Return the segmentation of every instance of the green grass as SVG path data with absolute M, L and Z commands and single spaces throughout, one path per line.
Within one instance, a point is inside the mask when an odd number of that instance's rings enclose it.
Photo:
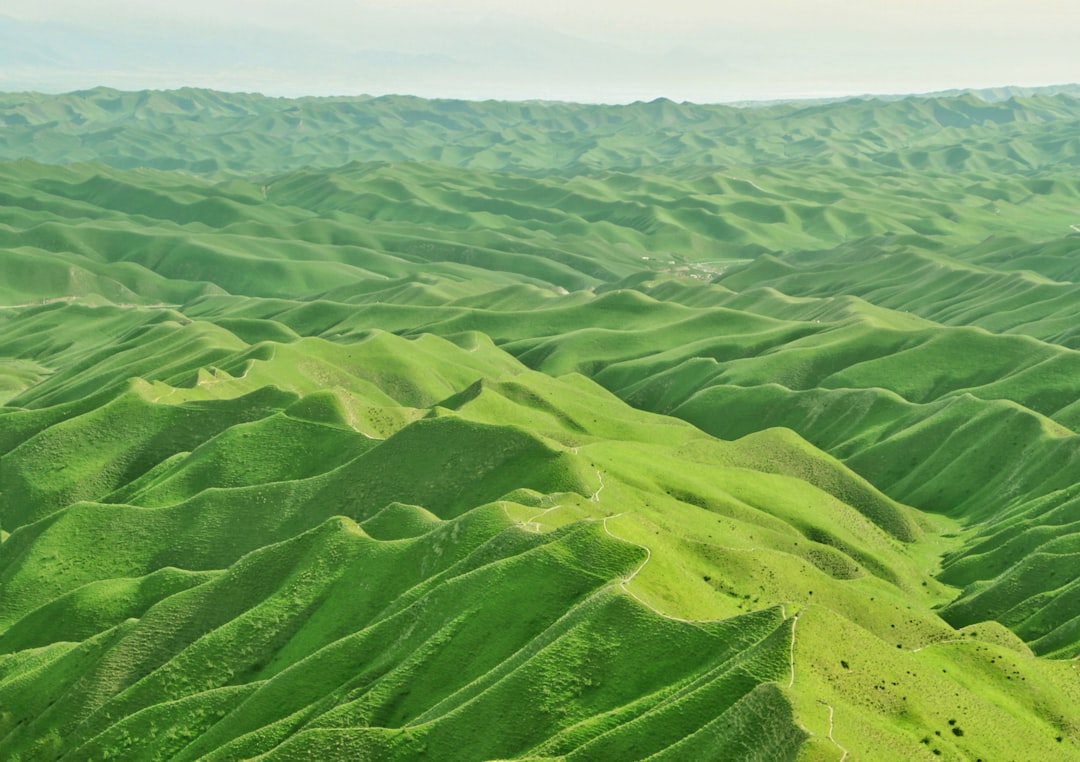
M 194 90 L 132 93 L 99 89 L 66 95 L 0 94 L 0 757 L 7 759 L 795 759 L 1080 759 L 1080 693 L 1071 662 L 1080 652 L 1078 331 L 1077 98 L 1067 93 L 989 102 L 972 95 L 739 108 L 654 101 L 623 106 L 441 101 L 402 97 L 286 100 Z

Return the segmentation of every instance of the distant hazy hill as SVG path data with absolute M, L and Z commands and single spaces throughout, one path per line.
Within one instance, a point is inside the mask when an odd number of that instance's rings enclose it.
M 445 101 L 402 97 L 287 100 L 195 90 L 129 93 L 101 89 L 59 96 L 0 95 L 0 372 L 0 759 L 718 759 L 1080 759 L 1080 437 L 1080 99 L 1065 93 L 940 96 L 740 109 L 658 101 L 627 106 Z
M 790 103 L 755 109 L 675 103 L 664 99 L 622 106 L 598 106 L 563 103 L 432 101 L 405 96 L 285 99 L 197 90 L 121 92 L 102 88 L 65 95 L 12 94 L 0 96 L 0 158 L 29 158 L 54 164 L 97 160 L 123 169 L 142 166 L 203 172 L 226 170 L 247 173 L 336 166 L 352 161 L 434 161 L 448 166 L 523 172 L 700 168 L 766 164 L 775 168 L 808 162 L 847 167 L 1028 171 L 1077 163 L 1077 122 L 1080 104 L 1076 94 L 1040 95 L 991 103 L 974 94 L 894 100 L 857 99 L 831 104 Z
M 975 89 L 968 91 L 990 102 L 998 102 L 1005 101 L 1015 98 L 1028 98 L 1042 96 L 1067 95 L 1073 97 L 1080 95 L 1080 84 L 1064 84 L 1054 86 L 1030 87 L 1008 86 L 1004 87 Z M 966 91 L 947 91 L 934 94 L 943 96 L 962 94 Z

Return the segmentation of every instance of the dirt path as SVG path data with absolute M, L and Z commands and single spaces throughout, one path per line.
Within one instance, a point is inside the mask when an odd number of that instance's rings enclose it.
M 605 517 L 602 521 L 602 525 L 605 532 L 614 539 L 634 545 L 646 551 L 646 557 L 640 565 L 630 574 L 622 579 L 619 584 L 623 590 L 637 601 L 658 615 L 667 619 L 692 624 L 697 624 L 702 620 L 692 620 L 674 616 L 661 611 L 629 590 L 627 586 L 642 570 L 651 559 L 651 551 L 648 547 L 614 534 L 607 525 L 608 520 L 625 514 L 621 513 Z
M 609 519 L 616 518 L 626 514 L 620 513 L 609 516 L 603 518 L 602 524 L 605 531 L 608 535 L 618 540 L 632 544 L 646 551 L 646 557 L 642 563 L 629 575 L 623 578 L 622 583 L 625 587 L 645 566 L 651 559 L 651 551 L 648 547 L 627 539 L 618 536 L 611 532 L 607 524 Z
M 562 507 L 561 503 L 543 510 L 527 519 L 523 522 L 518 522 L 521 526 L 527 529 L 531 526 L 535 526 L 535 531 L 538 535 L 541 531 L 541 527 L 537 520 L 550 512 Z
M 596 473 L 599 480 L 599 486 L 595 492 L 589 498 L 591 502 L 599 502 L 600 499 L 599 496 L 601 492 L 604 488 L 604 484 L 601 472 L 597 469 Z
M 789 688 L 794 687 L 795 677 L 795 661 L 794 657 L 795 651 L 795 643 L 796 629 L 800 614 L 795 614 L 792 622 L 790 648 L 790 668 L 791 674 L 789 684 Z
M 169 398 L 177 393 L 179 389 L 175 387 L 171 387 L 169 391 L 159 395 L 150 401 L 154 403 L 158 403 Z
M 829 712 L 829 723 L 828 738 L 842 753 L 839 762 L 844 762 L 849 754 L 848 750 L 838 743 L 835 739 L 833 734 L 834 728 L 834 707 L 823 700 L 819 699 L 817 701 L 827 707 Z
M 499 501 L 500 506 L 509 520 L 516 526 L 528 531 L 530 526 L 535 527 L 534 532 L 539 534 L 542 529 L 536 520 L 546 514 L 557 509 L 562 507 L 562 504 L 558 504 L 543 510 L 538 513 L 533 515 L 526 519 L 521 521 L 513 519 L 510 514 L 504 501 Z

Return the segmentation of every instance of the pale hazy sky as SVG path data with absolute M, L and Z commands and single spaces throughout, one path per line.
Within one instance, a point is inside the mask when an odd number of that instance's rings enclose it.
M 757 0 L 753 2 L 702 2 L 694 0 L 518 0 L 169 0 L 2 0 L 0 24 L 0 89 L 66 90 L 102 84 L 125 88 L 195 85 L 289 95 L 405 92 L 428 96 L 562 99 L 613 102 L 666 96 L 677 100 L 718 101 L 864 93 L 923 92 L 952 88 L 1080 82 L 1080 2 L 1060 0 L 908 0 L 886 3 L 863 0 Z

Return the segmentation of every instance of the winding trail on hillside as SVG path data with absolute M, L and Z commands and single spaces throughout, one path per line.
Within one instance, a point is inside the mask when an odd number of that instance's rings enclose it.
M 608 535 L 616 539 L 636 546 L 645 550 L 647 556 L 642 563 L 629 575 L 623 578 L 622 584 L 625 586 L 640 572 L 651 559 L 651 551 L 648 547 L 628 539 L 620 537 L 611 532 L 607 524 L 608 520 L 622 516 L 627 514 L 625 512 L 603 517 L 602 522 L 603 529 Z
M 524 520 L 515 520 L 510 514 L 505 501 L 498 501 L 499 506 L 501 507 L 508 519 L 512 522 L 515 527 L 519 527 L 526 531 L 533 531 L 537 534 L 541 534 L 541 527 L 537 520 L 548 513 L 562 507 L 562 504 L 558 504 L 545 509 L 535 514 Z M 535 527 L 531 530 L 530 527 Z
M 537 520 L 539 519 L 548 513 L 562 507 L 561 503 L 557 505 L 547 508 L 532 516 L 520 523 L 523 527 L 527 528 L 531 526 L 535 526 L 535 531 L 538 535 L 541 531 L 541 527 Z
M 599 496 L 605 485 L 603 479 L 601 472 L 597 469 L 596 473 L 599 480 L 599 486 L 595 492 L 589 498 L 591 502 L 599 502 L 600 499 Z
M 834 709 L 831 704 L 828 703 L 821 699 L 817 701 L 827 707 L 829 712 L 829 722 L 828 739 L 841 750 L 842 754 L 840 758 L 839 762 L 844 762 L 849 755 L 849 751 L 835 740 L 833 733 L 834 729 Z
M 180 390 L 176 387 L 170 387 L 169 391 L 159 395 L 151 400 L 152 403 L 160 403 L 165 400 L 174 395 Z
M 788 687 L 793 688 L 795 680 L 795 643 L 796 629 L 800 614 L 795 614 L 792 622 L 790 648 L 790 668 L 791 674 Z
M 624 592 L 654 613 L 666 619 L 689 624 L 698 624 L 703 620 L 695 620 L 678 617 L 662 611 L 643 599 L 628 588 L 629 583 L 642 571 L 652 558 L 651 549 L 644 545 L 613 533 L 608 525 L 608 521 L 627 514 L 623 512 L 603 517 L 601 521 L 604 532 L 614 539 L 631 544 L 644 550 L 647 556 L 631 573 L 621 579 L 618 583 Z M 792 620 L 789 654 L 790 677 L 788 687 L 793 688 L 795 680 L 795 649 L 797 624 L 801 614 L 796 613 Z M 562 506 L 557 505 L 538 513 L 525 522 L 515 522 L 515 525 L 526 527 L 539 517 Z M 847 751 L 832 739 L 832 708 L 830 705 L 830 728 L 829 737 L 844 753 L 840 760 L 846 759 Z M 500 503 L 509 520 L 513 521 L 504 503 Z M 781 604 L 782 618 L 787 619 L 785 604 Z
M 651 551 L 648 547 L 636 542 L 619 536 L 611 532 L 607 524 L 609 519 L 616 518 L 626 513 L 620 513 L 602 518 L 602 525 L 605 532 L 614 539 L 634 545 L 646 551 L 646 557 L 640 565 L 630 574 L 622 579 L 619 583 L 623 591 L 656 614 L 667 619 L 692 624 L 698 624 L 700 620 L 694 620 L 677 617 L 666 613 L 658 609 L 628 589 L 628 585 L 642 570 L 651 559 Z
M 608 520 L 627 515 L 626 511 L 603 517 L 600 521 L 604 532 L 613 539 L 631 544 L 644 550 L 646 554 L 645 558 L 632 572 L 620 579 L 617 583 L 626 594 L 658 616 L 668 620 L 689 624 L 700 624 L 701 620 L 693 620 L 675 616 L 660 610 L 630 590 L 628 586 L 652 559 L 652 553 L 650 548 L 640 543 L 615 534 L 608 525 Z M 801 613 L 797 613 L 792 617 L 789 650 L 789 662 L 790 676 L 788 685 L 789 689 L 794 687 L 796 674 L 795 667 L 795 651 L 797 626 Z M 561 504 L 544 510 L 523 521 L 514 521 L 504 503 L 499 503 L 510 520 L 527 531 L 529 526 L 536 526 L 535 532 L 540 533 L 540 527 L 536 520 L 547 513 L 561 507 Z M 829 725 L 828 738 L 842 753 L 839 762 L 844 762 L 849 755 L 848 750 L 838 743 L 833 736 L 834 707 L 821 699 L 817 700 L 829 708 Z M 782 618 L 787 621 L 786 604 L 780 604 Z M 602 478 L 598 470 L 597 474 L 601 479 L 601 486 L 594 495 L 594 499 L 602 487 Z M 752 549 L 743 549 L 729 548 L 734 551 L 748 551 Z

